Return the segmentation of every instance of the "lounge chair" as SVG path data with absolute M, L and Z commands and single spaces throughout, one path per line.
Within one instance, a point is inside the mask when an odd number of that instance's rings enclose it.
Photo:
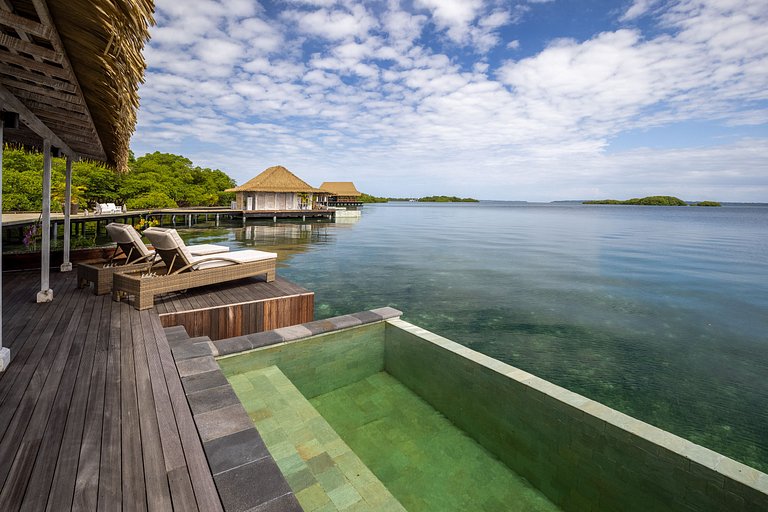
M 149 228 L 143 232 L 152 243 L 156 252 L 164 263 L 164 267 L 153 267 L 149 273 L 133 272 L 115 274 L 113 280 L 113 300 L 120 300 L 123 295 L 134 295 L 134 306 L 138 309 L 147 309 L 153 306 L 155 295 L 172 292 L 264 274 L 267 282 L 275 281 L 275 272 L 276 254 L 267 252 L 252 250 L 245 250 L 219 254 L 194 255 L 181 239 L 175 229 Z
M 112 290 L 113 276 L 116 272 L 135 271 L 148 271 L 155 262 L 156 258 L 155 251 L 148 249 L 142 240 L 140 235 L 132 225 L 117 223 L 111 223 L 106 226 L 107 232 L 116 244 L 115 250 L 112 255 L 107 261 L 94 264 L 78 264 L 78 284 L 81 289 L 94 282 L 94 293 L 100 295 L 108 293 Z M 188 246 L 191 253 L 195 256 L 200 256 L 226 252 L 230 249 L 226 246 L 207 244 Z M 125 254 L 125 258 L 119 257 Z

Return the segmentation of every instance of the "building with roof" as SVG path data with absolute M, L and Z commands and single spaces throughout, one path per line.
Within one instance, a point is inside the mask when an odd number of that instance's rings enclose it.
M 353 182 L 325 182 L 321 184 L 320 189 L 326 193 L 320 200 L 326 207 L 357 207 L 363 204 L 361 200 L 362 193 L 357 190 Z
M 311 210 L 315 208 L 317 196 L 325 195 L 323 191 L 308 184 L 284 167 L 279 165 L 268 168 L 258 175 L 242 185 L 226 190 L 236 194 L 236 209 L 248 211 L 280 211 Z

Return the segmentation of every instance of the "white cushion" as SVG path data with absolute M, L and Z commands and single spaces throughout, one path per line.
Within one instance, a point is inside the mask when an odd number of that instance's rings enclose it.
M 200 244 L 196 245 L 191 245 L 187 246 L 190 253 L 194 256 L 199 256 L 213 254 L 224 253 L 229 251 L 229 247 L 225 246 L 210 244 Z
M 129 225 L 118 223 L 110 223 L 105 227 L 108 233 L 114 242 L 121 244 L 131 243 L 136 251 L 142 256 L 147 256 L 151 254 L 151 252 L 145 245 L 136 229 Z
M 199 256 L 193 256 L 192 262 L 204 260 L 200 263 L 194 265 L 193 268 L 199 270 L 212 268 L 230 265 L 238 263 L 245 263 L 276 258 L 277 254 L 268 252 L 253 250 L 242 250 L 219 255 Z

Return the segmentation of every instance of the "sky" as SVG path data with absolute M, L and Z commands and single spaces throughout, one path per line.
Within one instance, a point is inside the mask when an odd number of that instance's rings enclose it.
M 768 202 L 768 2 L 764 0 L 370 0 L 155 0 L 157 23 L 144 53 L 148 64 L 132 148 L 137 156 L 156 151 L 182 154 L 199 166 L 222 169 L 241 184 L 272 165 L 282 165 L 315 187 L 327 181 L 354 181 L 359 190 L 378 196 L 407 197 L 453 195 L 483 199 L 542 201 L 675 195 L 686 200 Z

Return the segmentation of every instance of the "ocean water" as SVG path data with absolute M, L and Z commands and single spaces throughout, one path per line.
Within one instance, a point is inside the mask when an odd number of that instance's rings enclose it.
M 735 206 L 718 208 L 603 206 L 483 202 L 463 204 L 395 203 L 365 206 L 362 218 L 355 223 L 261 223 L 238 227 L 179 230 L 190 243 L 219 242 L 238 248 L 256 248 L 279 253 L 279 274 L 316 292 L 316 319 L 388 305 L 402 310 L 406 320 L 762 470 L 768 472 L 768 207 Z

